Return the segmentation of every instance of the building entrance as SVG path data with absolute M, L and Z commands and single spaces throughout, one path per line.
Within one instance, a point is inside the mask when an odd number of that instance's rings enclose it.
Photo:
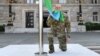
M 44 28 L 48 28 L 49 27 L 46 22 L 49 14 L 48 12 L 44 12 L 43 15 L 43 26 Z

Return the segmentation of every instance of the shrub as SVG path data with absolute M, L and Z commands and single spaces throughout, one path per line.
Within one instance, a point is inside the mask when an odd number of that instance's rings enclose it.
M 100 30 L 100 23 L 95 23 L 87 22 L 85 23 L 86 29 L 87 31 L 98 30 Z
M 0 25 L 0 32 L 4 32 L 5 30 L 5 26 L 4 25 Z
M 78 23 L 78 25 L 84 25 L 84 23 Z

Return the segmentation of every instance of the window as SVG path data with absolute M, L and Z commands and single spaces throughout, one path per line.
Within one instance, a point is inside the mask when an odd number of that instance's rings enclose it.
M 93 21 L 98 21 L 98 12 L 93 12 Z
M 34 0 L 27 0 L 28 5 L 29 4 L 33 4 L 34 2 Z
M 98 2 L 98 0 L 91 0 L 92 4 L 97 4 Z
M 29 11 L 31 12 L 26 12 L 26 28 L 34 28 L 34 12 L 33 12 Z
M 64 4 L 65 4 L 67 0 L 59 0 L 59 3 Z

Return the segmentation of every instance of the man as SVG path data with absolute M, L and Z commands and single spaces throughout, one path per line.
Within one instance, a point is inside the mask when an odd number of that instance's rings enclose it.
M 51 31 L 47 34 L 50 34 L 48 35 L 49 47 L 49 53 L 53 53 L 54 51 L 53 38 L 56 37 L 58 38 L 59 42 L 59 47 L 62 51 L 66 51 L 67 49 L 66 44 L 67 42 L 65 28 L 67 32 L 67 36 L 69 37 L 70 29 L 70 23 L 66 14 L 64 14 L 64 22 L 58 21 L 53 19 L 53 17 L 49 15 L 47 21 L 47 25 L 50 26 L 51 30 L 50 28 Z M 57 5 L 59 4 L 55 5 L 55 10 L 60 10 L 61 9 L 61 5 Z

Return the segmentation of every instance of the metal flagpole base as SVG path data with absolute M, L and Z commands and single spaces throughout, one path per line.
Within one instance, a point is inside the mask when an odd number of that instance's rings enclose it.
M 48 52 L 42 52 L 41 55 L 38 51 L 36 54 L 35 52 L 35 56 L 48 56 L 47 53 Z

